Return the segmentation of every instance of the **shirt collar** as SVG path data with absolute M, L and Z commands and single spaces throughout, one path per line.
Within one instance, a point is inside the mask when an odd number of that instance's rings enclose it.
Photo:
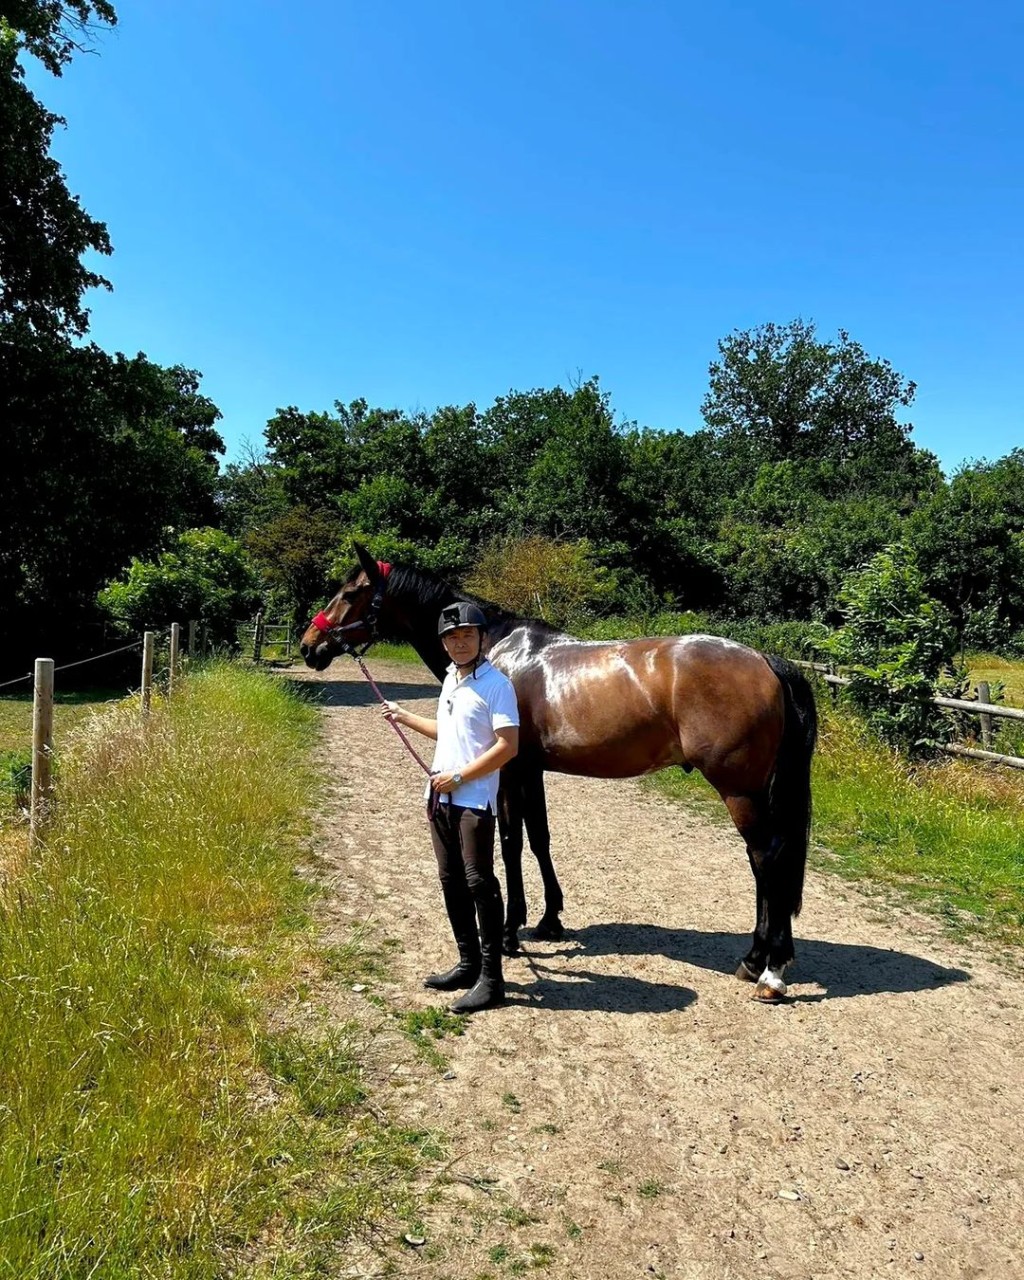
M 476 669 L 476 673 L 482 673 L 491 665 L 485 656 L 477 664 Z M 448 665 L 446 674 L 458 677 L 458 669 L 453 662 Z

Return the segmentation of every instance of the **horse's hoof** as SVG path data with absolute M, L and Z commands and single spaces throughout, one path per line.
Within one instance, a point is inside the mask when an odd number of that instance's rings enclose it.
M 544 917 L 538 922 L 533 934 L 535 939 L 555 941 L 562 940 L 565 935 L 565 929 L 560 920 L 556 916 L 552 918 Z
M 778 1004 L 786 1002 L 787 997 L 785 987 L 781 990 L 759 981 L 752 996 L 752 999 L 765 1004 Z
M 516 956 L 520 954 L 520 948 L 517 934 L 510 934 L 506 933 L 503 938 L 502 950 L 504 955 L 509 956 Z
M 752 969 L 747 965 L 746 961 L 741 961 L 734 975 L 742 981 L 753 983 L 757 983 L 761 971 Z

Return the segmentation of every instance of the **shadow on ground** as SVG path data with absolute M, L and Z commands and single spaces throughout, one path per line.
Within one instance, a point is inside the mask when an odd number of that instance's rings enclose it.
M 525 997 L 525 1001 L 545 1009 L 616 1013 L 664 1013 L 682 1010 L 696 1000 L 696 992 L 684 986 L 646 981 L 626 975 L 614 975 L 592 972 L 573 965 L 556 967 L 538 962 L 537 958 L 523 953 L 530 966 L 533 980 L 520 983 L 509 980 L 506 965 L 506 987 L 514 1002 L 519 1002 L 518 997 Z
M 962 969 L 948 968 L 909 953 L 864 945 L 797 938 L 797 961 L 786 976 L 791 983 L 813 982 L 824 988 L 826 993 L 790 991 L 797 1001 L 811 1002 L 823 999 L 886 993 L 901 993 L 926 990 L 970 980 L 970 975 Z M 566 975 L 579 974 L 573 959 L 604 955 L 657 955 L 731 975 L 750 945 L 750 935 L 685 929 L 671 929 L 656 925 L 617 922 L 587 926 L 567 934 L 566 945 L 548 950 L 547 944 L 527 943 L 535 961 L 564 961 Z
M 290 682 L 298 696 L 322 706 L 331 707 L 355 707 L 379 705 L 379 700 L 368 683 L 351 681 L 315 681 L 298 679 Z M 435 683 L 411 683 L 383 680 L 376 683 L 385 698 L 390 701 L 409 701 L 429 698 L 436 702 L 440 686 Z

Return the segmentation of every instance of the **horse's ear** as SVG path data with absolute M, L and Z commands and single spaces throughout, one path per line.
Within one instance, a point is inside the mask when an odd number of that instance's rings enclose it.
M 375 583 L 379 575 L 379 569 L 376 561 L 362 544 L 354 542 L 353 547 L 361 568 L 367 573 L 371 583 Z

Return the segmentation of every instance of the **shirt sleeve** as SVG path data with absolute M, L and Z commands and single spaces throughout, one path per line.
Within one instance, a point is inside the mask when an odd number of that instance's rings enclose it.
M 511 682 L 504 678 L 499 681 L 495 681 L 489 701 L 492 725 L 494 729 L 513 727 L 518 727 L 520 722 L 516 694 Z

